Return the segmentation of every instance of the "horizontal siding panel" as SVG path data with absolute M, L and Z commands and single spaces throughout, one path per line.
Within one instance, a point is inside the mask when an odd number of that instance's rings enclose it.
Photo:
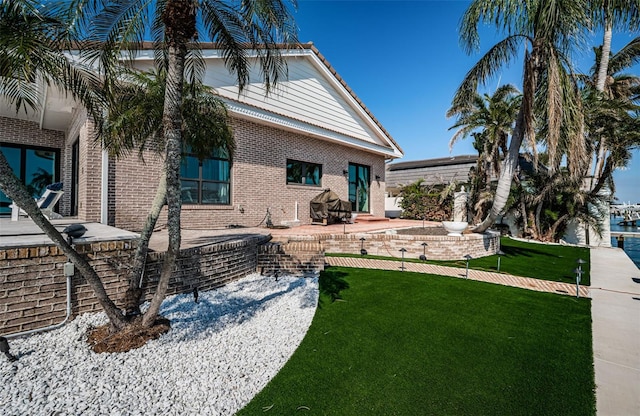
M 289 62 L 289 79 L 279 83 L 277 88 L 265 99 L 265 90 L 261 81 L 253 82 L 239 96 L 235 77 L 231 76 L 220 60 L 207 61 L 207 70 L 204 81 L 208 85 L 214 88 L 221 96 L 238 101 L 304 122 L 342 133 L 355 138 L 372 143 L 384 145 L 374 132 L 352 108 L 342 96 L 331 87 L 330 83 L 319 74 L 311 64 L 302 59 L 297 59 Z M 260 79 L 258 69 L 254 67 L 251 72 L 252 79 Z
M 417 169 L 413 169 L 390 171 L 386 171 L 386 182 L 388 186 L 408 185 L 422 178 L 425 185 L 442 184 L 447 184 L 454 181 L 461 182 L 466 182 L 468 179 L 469 171 L 474 164 L 466 164 L 464 165 L 458 165 L 440 166 Z

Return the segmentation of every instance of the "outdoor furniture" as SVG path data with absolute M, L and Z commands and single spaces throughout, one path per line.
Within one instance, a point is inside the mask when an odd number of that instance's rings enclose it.
M 64 193 L 62 189 L 64 183 L 58 182 L 47 186 L 42 196 L 36 200 L 36 204 L 47 219 L 60 215 L 53 212 L 53 209 L 63 194 Z M 18 221 L 20 216 L 27 216 L 27 213 L 14 202 L 9 206 L 12 210 L 11 217 L 11 221 Z
M 319 224 L 326 225 L 346 221 L 351 218 L 352 214 L 351 206 L 351 202 L 347 201 L 341 200 L 337 194 L 329 189 L 326 189 L 320 194 L 313 198 L 310 202 L 310 216 L 312 220 L 312 224 Z

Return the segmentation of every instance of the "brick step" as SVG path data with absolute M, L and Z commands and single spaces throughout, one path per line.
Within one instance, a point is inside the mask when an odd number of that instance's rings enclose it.
M 369 214 L 358 214 L 356 218 L 355 223 L 374 222 L 389 221 L 389 218 L 384 217 L 380 217 Z

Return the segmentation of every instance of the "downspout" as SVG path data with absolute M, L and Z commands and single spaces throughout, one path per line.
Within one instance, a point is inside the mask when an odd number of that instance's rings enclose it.
M 71 301 L 71 292 L 72 280 L 74 273 L 73 264 L 68 261 L 65 265 L 64 269 L 67 280 L 66 285 L 66 315 L 63 321 L 57 324 L 45 327 L 7 335 L 3 336 L 7 339 L 10 339 L 29 335 L 37 333 L 42 332 L 53 330 L 61 327 L 66 324 L 70 317 L 72 312 Z
M 108 223 L 108 200 L 109 160 L 109 156 L 107 150 L 102 150 L 102 160 L 101 183 L 101 210 L 100 221 L 103 225 Z

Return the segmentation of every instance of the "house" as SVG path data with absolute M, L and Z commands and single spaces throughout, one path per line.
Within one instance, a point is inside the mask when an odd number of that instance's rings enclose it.
M 236 141 L 236 151 L 231 161 L 222 152 L 202 161 L 186 153 L 181 173 L 183 205 L 182 210 L 182 228 L 211 228 L 235 225 L 256 226 L 267 223 L 292 225 L 309 223 L 309 201 L 328 187 L 343 199 L 351 201 L 353 212 L 384 216 L 385 162 L 404 156 L 400 147 L 314 46 L 310 43 L 282 51 L 288 66 L 288 79 L 281 81 L 272 93 L 266 97 L 257 67 L 252 70 L 252 82 L 240 95 L 234 78 L 224 66 L 224 57 L 214 44 L 201 44 L 206 65 L 205 84 L 213 87 L 227 105 Z M 58 205 L 58 213 L 85 221 L 99 222 L 130 230 L 141 230 L 155 192 L 162 164 L 156 155 L 146 154 L 143 162 L 135 155 L 115 160 L 91 140 L 93 126 L 82 107 L 54 88 L 43 86 L 41 112 L 17 113 L 0 102 L 0 147 L 16 172 L 37 195 L 48 182 L 63 181 L 65 194 Z M 153 66 L 153 49 L 140 50 L 135 63 L 141 70 Z M 0 193 L 0 214 L 8 215 L 8 199 Z M 166 210 L 160 217 L 158 224 L 166 222 Z
M 420 179 L 425 186 L 447 184 L 455 182 L 463 184 L 469 182 L 469 174 L 471 169 L 476 167 L 478 155 L 461 155 L 440 158 L 392 163 L 388 164 L 386 168 L 386 189 L 389 196 L 397 196 L 402 187 L 416 182 Z

